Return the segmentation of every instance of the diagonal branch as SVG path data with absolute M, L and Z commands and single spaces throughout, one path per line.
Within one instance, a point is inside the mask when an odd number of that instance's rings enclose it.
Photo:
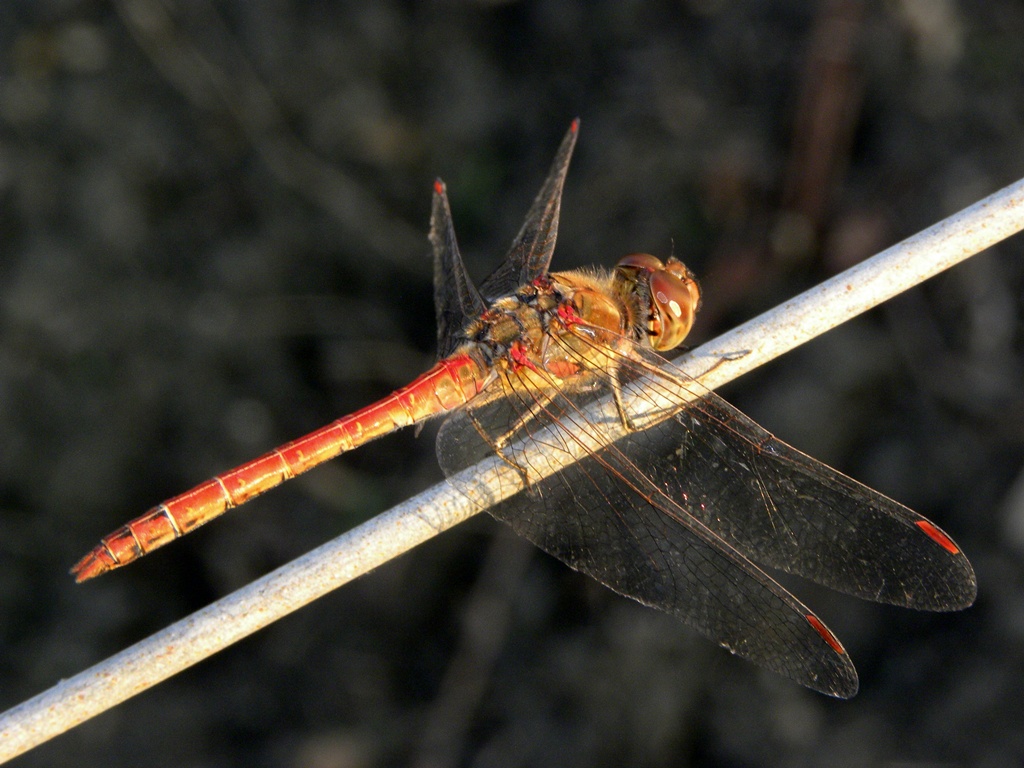
M 485 509 L 444 482 L 365 523 L 198 612 L 0 715 L 0 762 L 6 761 L 164 680 Z M 1023 179 L 847 271 L 794 298 L 675 361 L 677 365 L 712 389 L 766 362 L 1002 240 L 1024 228 L 1024 183 Z M 518 491 L 518 474 L 494 459 L 467 470 L 474 479 L 493 478 L 495 482 L 481 489 L 492 504 Z

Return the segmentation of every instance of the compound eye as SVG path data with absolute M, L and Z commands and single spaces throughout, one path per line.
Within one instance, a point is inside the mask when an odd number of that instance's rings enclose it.
M 660 259 L 650 254 L 642 253 L 634 253 L 626 256 L 619 260 L 617 267 L 636 270 L 650 271 L 661 270 L 665 268 L 665 266 Z
M 649 279 L 652 315 L 654 333 L 650 336 L 650 343 L 655 350 L 662 351 L 673 349 L 682 343 L 692 327 L 699 304 L 700 296 L 699 288 L 693 275 L 678 259 L 670 258 L 662 268 L 651 272 Z

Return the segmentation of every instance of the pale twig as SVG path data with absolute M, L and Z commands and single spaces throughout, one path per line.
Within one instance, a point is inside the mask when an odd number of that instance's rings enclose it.
M 0 715 L 0 761 L 6 761 L 179 672 L 334 589 L 392 559 L 486 507 L 442 483 L 103 662 Z M 1002 240 L 1024 228 L 1024 181 L 1020 181 L 747 323 L 674 362 L 710 388 L 717 387 Z M 487 478 L 494 482 L 477 489 L 490 505 L 520 489 L 517 472 L 498 461 L 466 471 L 480 484 Z

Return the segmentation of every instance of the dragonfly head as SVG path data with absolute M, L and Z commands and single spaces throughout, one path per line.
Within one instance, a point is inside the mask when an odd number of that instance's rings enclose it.
M 632 254 L 620 260 L 615 269 L 615 277 L 623 294 L 631 294 L 639 303 L 640 316 L 638 320 L 646 334 L 651 347 L 658 351 L 669 351 L 681 344 L 692 326 L 700 301 L 700 291 L 695 278 L 686 266 L 675 257 L 671 257 L 665 262 L 650 254 Z

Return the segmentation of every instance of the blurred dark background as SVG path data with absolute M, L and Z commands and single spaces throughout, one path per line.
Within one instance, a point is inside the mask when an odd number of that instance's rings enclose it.
M 0 701 L 5 710 L 440 480 L 430 429 L 391 436 L 307 475 L 126 570 L 75 587 L 66 569 L 107 532 L 164 498 L 390 392 L 432 362 L 434 335 L 427 225 L 433 177 L 447 180 L 463 252 L 478 278 L 495 266 L 514 234 L 572 117 L 584 123 L 566 188 L 556 267 L 611 263 L 630 251 L 680 254 L 702 278 L 706 302 L 692 342 L 704 341 L 1024 175 L 1024 6 L 1019 1 L 627 2 L 378 2 L 7 0 L 0 9 Z M 1021 319 L 1024 239 L 1015 238 L 738 381 L 722 393 L 785 440 L 917 509 L 947 529 L 972 557 L 981 585 L 976 607 L 955 615 L 927 615 L 867 604 L 810 587 L 797 590 L 843 638 L 861 673 L 861 694 L 849 703 L 824 698 L 735 659 L 672 620 L 620 598 L 510 537 L 490 518 L 470 522 L 196 667 L 18 759 L 16 766 L 493 766 L 1018 765 L 1024 762 L 1024 477 Z

